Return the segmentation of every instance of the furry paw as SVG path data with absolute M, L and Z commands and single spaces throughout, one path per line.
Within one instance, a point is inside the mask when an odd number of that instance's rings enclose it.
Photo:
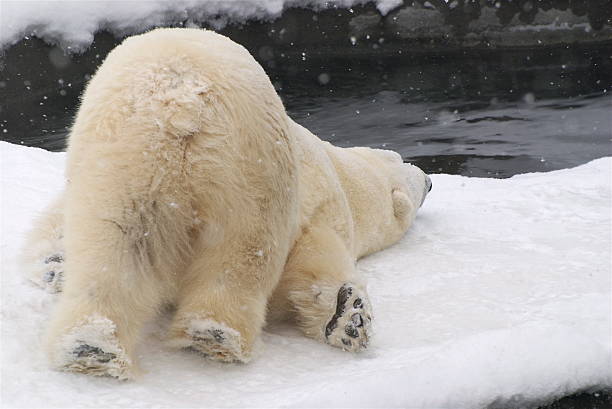
M 65 371 L 85 373 L 96 376 L 105 376 L 114 377 L 120 379 L 126 379 L 129 377 L 124 374 L 126 365 L 119 360 L 117 354 L 113 352 L 107 352 L 98 346 L 94 346 L 82 340 L 77 340 L 75 345 L 70 352 L 71 356 L 60 369 Z
M 211 319 L 195 319 L 190 321 L 184 330 L 180 331 L 180 335 L 171 339 L 168 343 L 172 346 L 190 349 L 198 352 L 210 359 L 225 362 L 248 362 L 250 357 L 243 352 L 240 333 L 236 330 L 221 324 Z
M 328 344 L 338 347 L 351 352 L 356 352 L 367 348 L 369 340 L 371 336 L 371 323 L 372 317 L 370 304 L 366 293 L 351 283 L 346 283 L 338 290 L 336 305 L 336 311 L 325 327 L 325 339 Z
M 95 376 L 108 376 L 124 380 L 132 377 L 131 362 L 119 344 L 115 334 L 116 327 L 112 321 L 101 317 L 90 317 L 87 321 L 75 328 L 62 338 L 55 351 L 54 362 L 58 370 L 83 373 Z
M 43 279 L 44 285 L 47 290 L 51 292 L 62 292 L 64 269 L 64 258 L 62 254 L 58 253 L 59 254 L 54 254 L 45 258 L 44 263 L 46 267 L 45 271 L 43 275 Z
M 51 293 L 57 293 L 62 291 L 64 276 L 64 258 L 62 253 L 56 253 L 46 257 L 39 262 L 36 273 L 30 276 L 32 281 L 37 285 L 40 286 Z

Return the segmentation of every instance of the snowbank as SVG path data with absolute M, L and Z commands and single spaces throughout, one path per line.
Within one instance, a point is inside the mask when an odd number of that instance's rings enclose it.
M 308 407 L 480 407 L 495 402 L 542 402 L 588 388 L 612 387 L 611 306 L 611 158 L 600 159 L 576 168 L 541 174 L 526 174 L 503 180 L 433 175 L 434 188 L 409 234 L 397 245 L 358 263 L 367 278 L 374 307 L 376 337 L 370 351 L 355 357 L 303 337 L 294 329 L 278 325 L 265 331 L 262 354 L 250 365 L 226 365 L 209 362 L 194 354 L 167 350 L 162 346 L 159 326 L 152 326 L 138 355 L 146 372 L 138 381 L 128 383 L 49 371 L 38 344 L 55 298 L 23 281 L 14 257 L 33 218 L 62 187 L 65 155 L 4 143 L 0 143 L 1 178 L 2 402 L 3 407 L 199 407 L 281 406 Z
M 105 29 L 121 35 L 131 34 L 157 26 L 187 21 L 207 22 L 216 28 L 221 28 L 231 21 L 237 22 L 277 18 L 287 7 L 306 7 L 314 9 L 324 8 L 333 5 L 337 7 L 349 7 L 356 4 L 364 4 L 368 0 L 336 0 L 332 2 L 323 0 L 149 0 L 134 1 L 114 0 L 83 0 L 78 2 L 60 1 L 25 1 L 3 0 L 0 15 L 0 48 L 13 43 L 25 36 L 36 36 L 52 43 L 61 43 L 75 49 L 82 49 L 92 43 L 95 32 Z M 401 4 L 403 0 L 375 0 L 376 6 L 382 15 Z

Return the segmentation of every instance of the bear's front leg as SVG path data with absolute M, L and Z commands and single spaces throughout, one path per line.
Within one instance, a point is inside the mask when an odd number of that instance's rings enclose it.
M 179 290 L 177 310 L 173 323 L 170 329 L 168 342 L 170 346 L 198 351 L 208 358 L 225 362 L 247 362 L 251 359 L 254 348 L 265 322 L 267 301 L 279 279 L 287 251 L 279 250 L 271 236 L 266 241 L 266 233 L 255 234 L 256 241 L 234 236 L 212 247 L 202 243 L 196 250 L 197 256 L 183 279 Z
M 270 307 L 273 311 L 279 309 L 291 309 L 299 327 L 308 336 L 347 351 L 358 352 L 368 347 L 372 334 L 371 326 L 372 318 L 371 305 L 365 288 L 356 277 L 354 260 L 335 231 L 326 227 L 311 227 L 298 239 L 291 253 L 279 284 L 272 298 Z

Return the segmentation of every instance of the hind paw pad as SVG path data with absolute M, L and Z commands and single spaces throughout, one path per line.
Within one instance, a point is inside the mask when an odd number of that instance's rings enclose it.
M 78 359 L 84 359 L 98 362 L 99 363 L 106 363 L 116 358 L 116 354 L 108 352 L 104 352 L 101 348 L 82 343 L 71 352 Z
M 240 333 L 234 329 L 221 324 L 211 319 L 200 320 L 198 319 L 190 322 L 187 329 L 184 330 L 184 338 L 176 342 L 176 346 L 181 346 L 198 352 L 211 359 L 226 362 L 247 362 L 249 359 L 244 354 L 242 349 Z
M 105 376 L 114 377 L 120 379 L 126 379 L 130 377 L 129 372 L 129 362 L 123 359 L 120 359 L 116 353 L 104 351 L 102 348 L 91 345 L 82 341 L 77 341 L 77 345 L 70 353 L 70 359 L 60 368 L 66 371 L 85 373 L 96 376 Z
M 91 316 L 67 333 L 56 345 L 52 358 L 55 368 L 65 371 L 85 373 L 97 376 L 108 376 L 123 379 L 128 379 L 132 377 L 132 362 L 126 355 L 125 351 L 120 345 L 116 333 L 116 325 L 109 319 L 99 316 Z

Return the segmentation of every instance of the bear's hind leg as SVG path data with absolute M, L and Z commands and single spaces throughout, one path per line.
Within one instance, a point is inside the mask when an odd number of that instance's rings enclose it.
M 72 216 L 72 225 L 68 219 L 65 243 L 68 256 L 65 263 L 67 274 L 57 307 L 53 313 L 47 335 L 47 350 L 53 367 L 61 370 L 127 379 L 132 378 L 135 372 L 133 354 L 137 338 L 144 323 L 153 316 L 169 291 L 167 282 L 154 270 L 139 266 L 137 252 L 126 228 L 86 213 Z
M 265 321 L 267 301 L 279 278 L 286 253 L 272 250 L 274 246 L 273 242 L 254 245 L 241 238 L 235 237 L 210 248 L 201 243 L 195 253 L 200 255 L 195 258 L 182 282 L 179 290 L 177 311 L 167 339 L 170 346 L 198 351 L 208 358 L 225 362 L 247 362 L 251 359 L 253 350 Z
M 345 350 L 355 352 L 367 348 L 372 334 L 371 327 L 372 316 L 371 305 L 364 287 L 356 277 L 354 260 L 350 256 L 344 244 L 333 229 L 314 227 L 306 231 L 296 243 L 290 255 L 284 272 L 271 302 L 271 310 L 287 308 L 292 310 L 298 325 L 307 336 Z

